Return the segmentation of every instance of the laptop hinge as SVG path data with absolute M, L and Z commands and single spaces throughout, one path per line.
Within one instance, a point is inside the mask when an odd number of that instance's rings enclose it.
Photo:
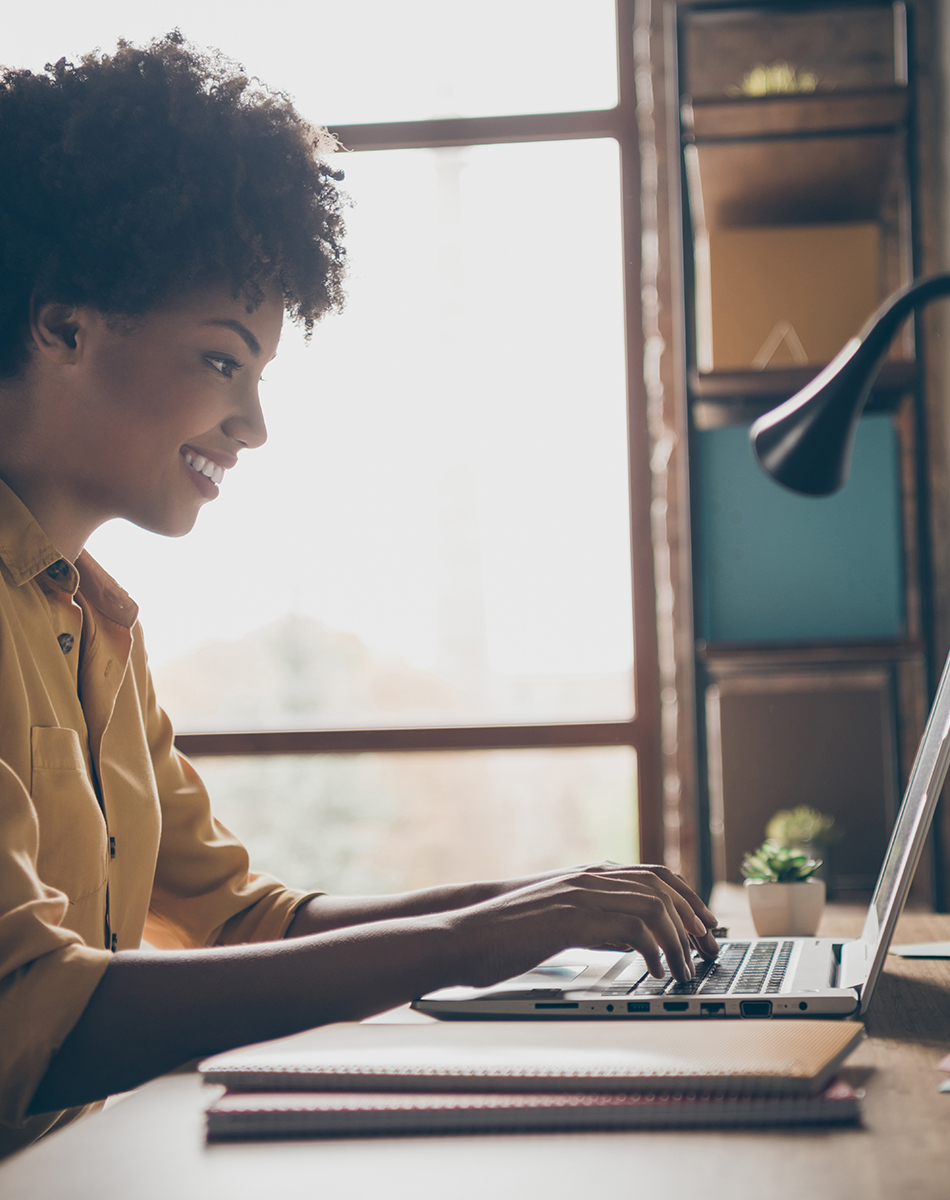
M 841 960 L 838 974 L 837 987 L 842 988 L 857 988 L 863 986 L 867 979 L 869 967 L 869 948 L 867 943 L 860 939 L 843 943 L 841 951 Z

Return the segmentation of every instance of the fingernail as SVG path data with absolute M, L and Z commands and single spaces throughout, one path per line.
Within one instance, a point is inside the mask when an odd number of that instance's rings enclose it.
M 707 928 L 704 922 L 696 915 L 693 919 L 693 924 L 694 932 L 702 936 L 706 935 Z

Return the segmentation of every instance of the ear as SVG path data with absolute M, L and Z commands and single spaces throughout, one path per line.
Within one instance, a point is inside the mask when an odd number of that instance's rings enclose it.
M 58 303 L 48 303 L 38 304 L 34 301 L 31 305 L 30 324 L 32 339 L 38 351 L 49 360 L 60 365 L 68 365 L 76 361 L 82 350 L 83 313 L 81 309 Z

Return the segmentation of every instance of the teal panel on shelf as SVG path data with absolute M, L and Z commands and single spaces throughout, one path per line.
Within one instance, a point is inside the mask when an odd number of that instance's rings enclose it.
M 857 432 L 850 479 L 834 496 L 819 498 L 797 496 L 771 481 L 755 463 L 745 426 L 697 432 L 695 440 L 701 603 L 700 634 L 710 641 L 753 641 L 897 637 L 903 633 L 903 578 L 899 498 L 899 463 L 896 433 L 888 415 L 863 417 Z

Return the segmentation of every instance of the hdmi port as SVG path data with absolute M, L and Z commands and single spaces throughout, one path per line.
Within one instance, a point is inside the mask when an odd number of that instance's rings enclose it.
M 663 1005 L 664 1010 L 673 1012 L 686 1011 L 688 1010 L 688 1001 L 678 1001 L 672 1002 L 666 1001 Z

